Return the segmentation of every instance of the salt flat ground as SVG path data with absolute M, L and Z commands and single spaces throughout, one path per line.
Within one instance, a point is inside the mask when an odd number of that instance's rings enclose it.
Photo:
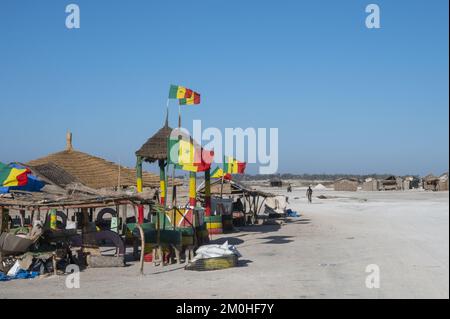
M 0 283 L 0 298 L 122 298 L 126 297 L 135 298 L 449 298 L 449 193 L 416 191 L 396 192 L 348 192 L 316 191 L 312 205 L 305 202 L 305 189 L 294 189 L 294 193 L 289 193 L 291 207 L 301 213 L 301 217 L 288 219 L 280 225 L 265 225 L 246 227 L 235 233 L 213 237 L 219 244 L 227 240 L 238 247 L 243 256 L 239 267 L 225 270 L 206 272 L 185 271 L 181 265 L 158 267 L 146 264 L 144 277 L 139 275 L 137 263 L 125 268 L 89 269 L 81 272 L 81 287 L 77 289 L 66 289 L 64 276 L 5 282 Z M 366 287 L 366 267 L 370 264 L 377 264 L 380 270 L 380 288 L 370 289 Z M 328 199 L 316 199 L 321 193 Z M 282 189 L 279 194 L 286 194 Z

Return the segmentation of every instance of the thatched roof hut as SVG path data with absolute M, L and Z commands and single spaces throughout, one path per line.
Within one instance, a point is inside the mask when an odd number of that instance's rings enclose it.
M 173 129 L 168 125 L 168 117 L 166 117 L 165 125 L 152 136 L 142 145 L 140 149 L 135 152 L 136 156 L 141 157 L 143 160 L 151 163 L 160 160 L 167 160 L 167 141 Z
M 143 144 L 135 153 L 136 156 L 141 158 L 144 161 L 151 163 L 158 161 L 166 161 L 168 152 L 167 147 L 167 141 L 171 134 L 174 129 L 170 127 L 168 123 L 168 117 L 166 114 L 165 125 L 160 129 Z M 198 142 L 194 140 L 182 130 L 175 129 L 178 131 L 178 135 L 182 136 L 185 140 L 191 140 L 195 147 L 200 149 L 201 147 Z
M 58 178 L 58 170 L 54 166 L 59 167 L 69 174 L 71 178 L 91 188 L 97 189 L 106 188 L 114 188 L 120 186 L 128 187 L 136 184 L 136 173 L 135 169 L 131 169 L 92 155 L 72 149 L 72 135 L 68 132 L 67 139 L 67 145 L 65 150 L 60 152 L 55 153 L 30 161 L 25 164 L 39 171 L 45 176 L 49 176 L 49 174 L 53 176 L 52 181 L 57 184 L 66 183 Z M 148 187 L 155 188 L 159 187 L 159 178 L 154 174 L 147 172 L 143 172 L 143 186 Z M 64 174 L 64 178 L 67 178 L 67 174 Z

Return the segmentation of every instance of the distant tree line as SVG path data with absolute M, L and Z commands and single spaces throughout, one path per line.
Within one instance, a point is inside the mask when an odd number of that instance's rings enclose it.
M 234 179 L 239 181 L 264 180 L 278 179 L 285 180 L 308 180 L 312 181 L 316 180 L 325 181 L 333 181 L 337 179 L 344 178 L 354 178 L 359 180 L 363 180 L 370 177 L 377 179 L 384 179 L 395 174 L 368 174 L 364 175 L 356 174 L 301 174 L 291 174 L 288 173 L 284 174 L 272 174 L 268 175 L 260 174 L 252 175 L 248 174 L 238 175 L 233 176 Z M 411 176 L 418 177 L 418 175 L 406 175 L 401 177 Z

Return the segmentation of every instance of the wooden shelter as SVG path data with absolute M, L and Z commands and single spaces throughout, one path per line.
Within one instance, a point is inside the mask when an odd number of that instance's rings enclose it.
M 243 184 L 232 180 L 223 179 L 223 186 L 221 179 L 212 180 L 210 187 L 210 195 L 217 197 L 225 196 L 232 197 L 243 197 L 244 213 L 251 219 L 252 223 L 256 223 L 257 216 L 267 198 L 277 196 L 274 194 L 265 192 L 249 188 Z M 200 201 L 204 200 L 206 187 L 204 182 L 198 187 L 197 193 Z
M 67 145 L 65 150 L 48 155 L 44 157 L 29 161 L 26 165 L 40 172 L 45 176 L 52 176 L 57 177 L 58 173 L 58 168 L 62 169 L 69 174 L 72 181 L 77 181 L 93 189 L 127 187 L 135 185 L 135 181 L 136 171 L 98 157 L 72 149 L 72 133 L 67 133 Z M 156 188 L 159 186 L 159 178 L 154 174 L 147 172 L 143 174 L 143 187 Z M 65 177 L 68 177 L 66 173 Z
M 106 240 L 116 244 L 118 265 L 124 262 L 125 248 L 123 238 L 126 233 L 127 207 L 132 207 L 148 205 L 150 210 L 154 203 L 155 190 L 142 194 L 129 195 L 123 192 L 93 189 L 81 184 L 72 182 L 62 186 L 62 182 L 68 182 L 69 176 L 64 170 L 60 169 L 57 177 L 42 178 L 46 184 L 40 192 L 31 192 L 15 190 L 11 190 L 6 194 L 0 195 L 0 232 L 9 232 L 8 220 L 12 211 L 21 214 L 21 226 L 26 229 L 35 221 L 41 221 L 44 225 L 44 229 L 52 231 L 49 238 L 46 234 L 46 238 L 65 239 L 72 241 L 78 241 L 84 253 L 88 255 L 95 250 L 95 255 L 100 254 L 99 246 Z M 94 219 L 95 210 L 99 210 L 100 216 L 105 210 L 112 211 L 116 214 L 118 223 L 114 231 L 110 230 L 94 231 L 96 223 Z M 73 214 L 72 219 L 78 222 L 78 229 L 67 230 L 65 226 L 69 216 L 69 212 Z M 62 228 L 57 228 L 56 217 L 58 213 L 63 219 Z M 92 257 L 99 262 L 105 264 L 106 260 L 96 257 Z M 25 215 L 28 211 L 30 218 L 26 223 Z M 60 185 L 54 184 L 51 180 L 59 181 Z M 109 259 L 109 263 L 115 263 L 114 259 Z M 0 249 L 0 263 L 3 256 Z M 55 216 L 55 222 L 53 227 L 52 221 Z M 33 173 L 39 172 L 32 169 Z M 38 174 L 38 179 L 43 176 Z
M 357 191 L 359 185 L 359 181 L 357 179 L 353 178 L 340 178 L 342 179 L 337 179 L 334 183 L 334 190 L 337 191 Z
M 173 130 L 168 123 L 168 114 L 167 112 L 164 126 L 160 129 L 152 136 L 135 152 L 136 158 L 136 175 L 138 190 L 139 192 L 143 186 L 141 180 L 144 176 L 142 174 L 142 166 L 143 162 L 153 163 L 157 161 L 160 171 L 160 175 L 158 181 L 160 189 L 160 203 L 164 206 L 166 203 L 168 178 L 167 178 L 165 170 L 167 165 L 167 154 L 168 140 Z M 171 182 L 173 186 L 179 186 L 183 184 L 180 180 L 175 180 Z

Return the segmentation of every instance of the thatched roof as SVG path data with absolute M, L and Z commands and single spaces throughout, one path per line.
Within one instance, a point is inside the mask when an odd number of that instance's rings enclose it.
M 119 186 L 132 186 L 136 184 L 136 173 L 135 169 L 131 169 L 92 155 L 78 151 L 73 149 L 71 141 L 71 134 L 69 133 L 67 139 L 67 145 L 66 150 L 48 155 L 44 157 L 25 163 L 33 168 L 37 168 L 44 172 L 44 176 L 51 174 L 56 184 L 63 184 L 65 181 L 59 179 L 66 179 L 67 175 L 62 178 L 61 171 L 55 170 L 50 173 L 51 168 L 57 166 L 69 174 L 78 181 L 87 186 L 94 189 L 107 188 L 113 188 Z M 143 172 L 143 186 L 155 188 L 159 187 L 159 176 L 148 172 Z
M 167 139 L 170 135 L 172 128 L 164 126 L 164 127 L 160 129 L 157 133 L 148 139 L 135 154 L 142 157 L 145 161 L 152 162 L 159 160 L 167 160 Z
M 68 185 L 74 183 L 82 183 L 78 179 L 60 167 L 50 161 L 49 163 L 45 163 L 40 165 L 32 166 L 28 166 L 32 173 L 45 181 L 45 182 L 53 184 L 63 188 Z
M 140 149 L 135 152 L 136 156 L 140 156 L 143 160 L 151 163 L 160 160 L 167 160 L 167 154 L 168 152 L 167 147 L 168 139 L 174 129 L 168 125 L 168 114 L 167 112 L 165 123 L 163 127 L 159 130 L 142 145 Z M 191 140 L 195 148 L 202 149 L 201 145 L 190 136 L 185 131 L 176 129 L 175 134 L 177 131 L 179 136 L 186 140 Z
M 136 156 L 142 157 L 145 161 L 149 162 L 153 162 L 159 160 L 167 160 L 167 141 L 173 129 L 168 125 L 168 116 L 167 114 L 164 126 L 159 130 L 143 144 L 139 150 L 135 152 Z
M 221 185 L 222 183 L 221 179 L 211 180 L 210 191 L 211 195 L 216 196 L 220 195 L 222 190 L 222 195 L 246 195 L 268 197 L 275 197 L 275 194 L 265 192 L 253 189 L 239 182 L 231 180 L 223 180 L 223 186 Z M 203 181 L 197 189 L 199 196 L 203 197 L 205 190 L 205 182 Z

